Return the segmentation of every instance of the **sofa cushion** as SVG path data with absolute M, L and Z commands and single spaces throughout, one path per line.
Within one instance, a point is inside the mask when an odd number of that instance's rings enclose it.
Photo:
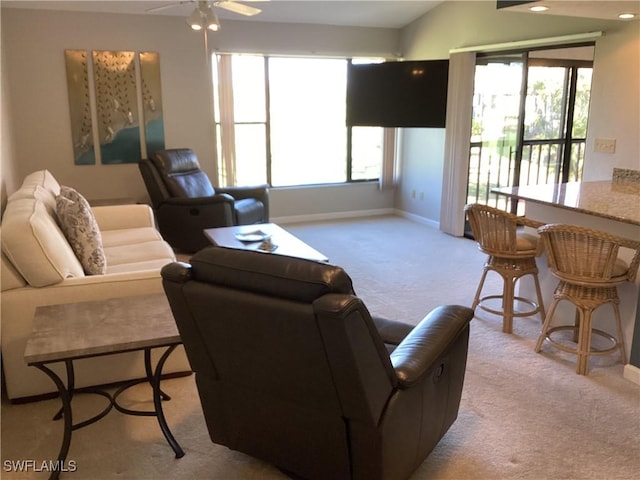
M 48 170 L 41 170 L 32 173 L 25 178 L 20 188 L 9 197 L 8 201 L 27 198 L 35 198 L 45 203 L 47 208 L 52 215 L 55 211 L 55 197 L 60 193 L 60 186 L 56 180 Z
M 45 203 L 33 198 L 18 198 L 8 202 L 2 221 L 2 250 L 18 272 L 22 275 L 29 285 L 36 287 L 41 287 L 58 283 L 67 278 L 84 276 L 84 272 L 82 267 L 53 216 L 49 213 Z
M 163 240 L 158 231 L 152 227 L 142 227 L 136 228 L 101 231 L 103 247 L 106 248 L 114 246 L 127 245 Z
M 17 272 L 15 268 L 7 258 L 4 254 L 1 255 L 0 286 L 2 291 L 18 288 L 24 287 L 26 283 L 23 277 Z
M 151 259 L 138 262 L 126 263 L 118 265 L 108 265 L 107 270 L 107 274 L 116 274 L 137 273 L 152 270 L 158 271 L 167 264 L 172 263 L 172 260 L 165 258 L 160 258 L 156 259 Z
M 41 186 L 50 192 L 55 196 L 59 195 L 60 188 L 59 184 L 55 178 L 49 171 L 45 169 L 46 170 L 39 170 L 27 175 L 23 181 L 22 186 L 39 185 Z
M 169 263 L 175 259 L 173 251 L 167 243 L 155 240 L 142 243 L 105 247 L 105 254 L 107 259 L 108 273 L 116 271 L 113 267 L 120 265 L 159 260 L 163 262 Z
M 89 204 L 85 198 L 75 190 L 69 187 L 61 186 L 60 195 L 56 197 L 56 211 L 61 227 L 75 254 L 79 259 L 85 273 L 91 275 L 98 275 L 106 273 L 106 259 L 98 226 Z

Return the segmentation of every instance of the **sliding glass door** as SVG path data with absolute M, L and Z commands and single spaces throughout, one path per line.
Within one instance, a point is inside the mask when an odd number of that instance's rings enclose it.
M 475 72 L 467 197 L 467 203 L 479 203 L 497 206 L 499 200 L 503 202 L 499 207 L 504 208 L 504 197 L 498 197 L 490 192 L 492 188 L 516 184 L 518 138 L 522 125 L 521 111 L 523 84 L 526 59 L 524 54 L 495 57 L 478 57 Z
M 467 202 L 487 204 L 519 214 L 523 213 L 522 205 L 510 204 L 506 197 L 490 193 L 493 188 L 574 181 L 581 180 L 591 80 L 593 47 L 580 47 L 541 52 L 533 51 L 502 55 L 478 56 L 476 64 L 467 194 Z

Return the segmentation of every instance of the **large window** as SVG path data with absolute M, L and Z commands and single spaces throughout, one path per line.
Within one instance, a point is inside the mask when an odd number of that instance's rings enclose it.
M 383 153 L 383 129 L 379 127 L 346 127 L 346 105 L 347 59 L 269 57 L 253 55 L 216 55 L 214 74 L 215 109 L 221 183 L 243 185 L 267 183 L 273 186 L 285 186 L 353 182 L 379 179 Z
M 505 197 L 491 192 L 494 188 L 529 185 L 562 183 L 581 180 L 585 149 L 592 71 L 593 45 L 557 49 L 477 56 L 475 73 L 472 128 L 468 177 L 467 202 L 488 204 L 524 214 L 524 202 L 513 202 Z

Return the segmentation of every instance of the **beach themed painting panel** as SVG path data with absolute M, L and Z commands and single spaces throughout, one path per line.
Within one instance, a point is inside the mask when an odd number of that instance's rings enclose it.
M 92 165 L 96 163 L 93 139 L 92 120 L 91 114 L 87 58 L 88 54 L 86 50 L 65 50 L 65 60 L 71 129 L 74 165 Z
M 137 163 L 141 157 L 139 121 L 137 98 L 135 56 L 134 52 L 122 51 L 93 51 L 94 83 L 95 90 L 98 131 L 100 142 L 100 156 L 103 164 Z
M 142 98 L 144 129 L 147 158 L 157 151 L 165 148 L 162 99 L 159 54 L 156 52 L 139 52 Z

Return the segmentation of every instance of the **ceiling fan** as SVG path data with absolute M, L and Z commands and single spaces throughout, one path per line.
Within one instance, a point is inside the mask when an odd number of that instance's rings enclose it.
M 191 15 L 187 18 L 187 22 L 192 29 L 197 30 L 208 29 L 217 32 L 220 28 L 220 23 L 214 9 L 221 8 L 245 16 L 252 16 L 261 12 L 261 9 L 254 7 L 232 0 L 211 0 L 207 1 L 197 0 L 184 0 L 148 9 L 146 12 L 151 13 L 181 5 L 193 3 L 197 4 L 195 9 Z M 244 2 L 264 2 L 270 0 L 241 0 Z

